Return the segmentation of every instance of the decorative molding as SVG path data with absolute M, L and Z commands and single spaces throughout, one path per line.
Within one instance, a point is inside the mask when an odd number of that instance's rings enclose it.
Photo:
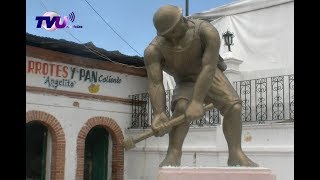
M 66 96 L 71 98 L 86 99 L 90 99 L 102 101 L 118 103 L 129 105 L 131 105 L 131 99 L 122 98 L 116 97 L 107 96 L 99 95 L 88 94 L 77 92 L 71 92 L 62 90 L 58 90 L 43 88 L 40 87 L 26 86 L 26 91 L 29 92 L 34 93 L 49 94 L 59 96 Z

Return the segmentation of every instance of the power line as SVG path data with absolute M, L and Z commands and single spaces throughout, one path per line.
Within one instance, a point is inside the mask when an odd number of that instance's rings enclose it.
M 138 52 L 136 52 L 138 51 L 134 49 L 125 39 L 120 36 L 122 35 L 119 35 L 111 25 L 105 21 L 105 20 L 93 7 L 87 0 L 83 0 L 86 1 L 87 4 L 94 10 L 97 15 L 98 13 L 98 15 L 109 28 L 122 40 L 132 49 L 138 54 L 141 56 L 143 56 Z
M 85 46 L 89 51 L 98 56 L 111 62 L 115 64 L 119 64 L 124 66 L 129 67 L 140 69 L 142 69 L 145 67 L 138 67 L 131 65 L 125 64 L 111 60 L 109 57 L 101 53 L 97 50 L 94 49 L 87 46 L 83 43 L 70 32 L 65 29 L 63 30 L 79 42 L 79 44 L 81 44 Z M 46 11 L 49 11 L 46 7 L 44 3 L 40 0 L 41 4 Z
M 98 51 L 90 48 L 90 47 L 87 46 L 83 43 L 70 32 L 65 29 L 64 29 L 66 33 L 67 33 L 79 42 L 79 44 L 80 44 L 84 45 L 87 49 L 96 55 L 97 55 L 105 59 L 107 59 L 107 60 L 112 62 L 115 63 L 115 62 L 111 60 L 108 56 L 104 55 Z
M 85 46 L 88 50 L 96 55 L 97 55 L 114 63 L 116 62 L 113 61 L 108 57 L 97 51 L 95 52 L 93 51 L 88 47 L 84 44 L 70 32 L 69 32 L 65 29 L 63 30 L 75 39 L 81 44 Z M 40 0 L 41 4 L 44 8 L 44 10 L 45 8 L 47 12 L 48 10 L 45 5 L 42 1 L 43 0 Z M 97 53 L 99 54 L 96 54 Z
M 89 47 L 84 44 L 70 32 L 68 32 L 68 31 L 64 29 L 65 31 L 66 32 L 75 39 L 81 44 L 85 46 L 88 50 L 98 56 L 111 62 L 115 64 L 119 64 L 124 66 L 129 67 L 140 69 L 142 69 L 145 67 L 138 67 L 131 65 L 129 65 L 118 62 L 112 60 L 107 56 L 94 49 Z
M 43 0 L 40 0 L 41 4 L 46 11 L 48 12 L 49 11 L 46 7 L 42 1 Z

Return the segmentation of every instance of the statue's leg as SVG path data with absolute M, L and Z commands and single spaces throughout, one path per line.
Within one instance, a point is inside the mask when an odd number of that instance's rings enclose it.
M 228 164 L 230 166 L 249 166 L 254 167 L 258 166 L 257 164 L 252 161 L 246 156 L 242 150 L 241 145 L 242 124 L 241 121 L 241 111 L 242 107 L 240 103 L 236 103 L 226 112 L 225 112 L 223 120 L 223 130 L 228 146 L 229 153 Z
M 242 129 L 241 112 L 242 108 L 241 101 L 237 93 L 225 75 L 221 72 L 218 68 L 213 79 L 213 84 L 209 90 L 208 97 L 209 101 L 213 102 L 215 106 L 219 109 L 222 115 L 224 116 L 223 121 L 223 131 L 228 145 L 229 155 L 228 162 L 227 162 L 229 166 L 249 166 L 254 167 L 259 166 L 252 161 L 246 156 L 241 147 L 241 139 Z
M 160 163 L 159 167 L 168 166 L 180 166 L 182 153 L 182 146 L 189 129 L 189 123 L 185 122 L 172 128 L 172 129 L 169 133 L 169 143 L 167 153 L 165 158 L 162 163 Z M 185 99 L 179 99 L 175 105 L 173 113 L 172 118 L 176 117 L 184 113 L 184 112 L 187 107 L 188 101 Z

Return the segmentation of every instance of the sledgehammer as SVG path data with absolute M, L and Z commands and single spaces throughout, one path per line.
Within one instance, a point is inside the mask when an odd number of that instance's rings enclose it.
M 135 144 L 156 134 L 154 132 L 153 130 L 149 130 L 145 132 L 140 134 L 135 137 L 130 137 L 125 140 L 122 145 L 126 149 L 124 150 L 129 150 L 135 147 Z M 170 121 L 164 124 L 166 127 L 170 128 L 174 126 L 178 125 L 184 122 L 185 116 L 184 114 L 183 114 L 179 116 L 170 120 Z M 213 104 L 211 103 L 204 107 L 205 112 L 210 110 L 214 108 Z

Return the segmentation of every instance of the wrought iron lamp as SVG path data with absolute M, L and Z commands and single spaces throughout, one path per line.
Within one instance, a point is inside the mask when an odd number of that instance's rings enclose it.
M 231 32 L 227 30 L 222 36 L 225 42 L 225 46 L 226 44 L 228 46 L 228 50 L 231 51 L 231 50 L 230 46 L 233 45 L 233 38 L 234 36 L 232 32 L 231 34 Z

